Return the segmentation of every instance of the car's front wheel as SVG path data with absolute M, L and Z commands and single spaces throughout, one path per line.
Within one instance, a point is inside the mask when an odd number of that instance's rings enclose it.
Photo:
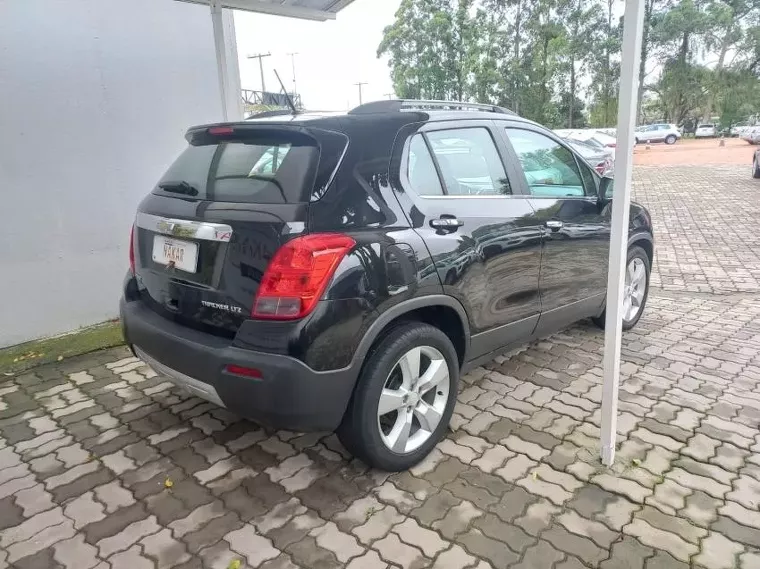
M 636 246 L 629 248 L 625 272 L 622 314 L 622 330 L 630 330 L 637 324 L 643 313 L 648 297 L 651 268 L 649 257 L 641 247 Z M 601 315 L 592 320 L 604 330 L 606 322 L 606 309 Z
M 758 179 L 760 178 L 760 164 L 758 164 L 757 157 L 753 158 L 753 178 Z
M 376 345 L 367 359 L 348 409 L 338 432 L 340 440 L 350 452 L 371 466 L 388 471 L 406 470 L 421 461 L 444 436 L 456 401 L 459 369 L 456 351 L 450 339 L 440 330 L 427 324 L 412 322 L 396 326 Z
M 666 144 L 670 145 L 675 144 L 676 140 L 677 142 L 677 138 L 676 136 L 671 134 L 672 135 L 668 135 L 665 140 Z

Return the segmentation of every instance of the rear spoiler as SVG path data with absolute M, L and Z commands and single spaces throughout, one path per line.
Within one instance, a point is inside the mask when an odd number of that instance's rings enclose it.
M 243 122 L 227 122 L 195 126 L 188 129 L 185 135 L 186 140 L 192 145 L 199 146 L 214 144 L 224 141 L 242 141 L 254 137 L 265 140 L 271 138 L 282 140 L 283 134 L 290 141 L 297 144 L 316 145 L 317 141 L 307 127 L 284 124 L 254 124 Z

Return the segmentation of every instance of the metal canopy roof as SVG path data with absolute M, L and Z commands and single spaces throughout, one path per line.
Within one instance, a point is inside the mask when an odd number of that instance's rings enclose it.
M 221 0 L 220 5 L 225 8 L 311 20 L 322 21 L 335 19 L 338 12 L 353 2 L 353 0 Z M 210 5 L 212 0 L 179 0 L 192 3 Z

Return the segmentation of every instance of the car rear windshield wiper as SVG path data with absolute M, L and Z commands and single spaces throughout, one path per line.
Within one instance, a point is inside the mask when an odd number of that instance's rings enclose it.
M 159 183 L 158 187 L 168 192 L 174 192 L 192 196 L 196 196 L 199 193 L 197 189 L 186 181 L 180 181 L 176 182 L 171 181 Z

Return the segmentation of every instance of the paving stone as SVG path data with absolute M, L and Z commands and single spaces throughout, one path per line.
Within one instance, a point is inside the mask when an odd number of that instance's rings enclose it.
M 593 541 L 569 532 L 562 527 L 554 524 L 552 527 L 541 534 L 541 538 L 547 540 L 556 548 L 567 553 L 577 556 L 587 564 L 595 566 L 608 555 L 607 551 L 596 546 Z
M 99 555 L 103 558 L 106 558 L 117 552 L 125 550 L 144 537 L 158 532 L 160 528 L 154 515 L 147 518 L 131 523 L 120 532 L 112 536 L 104 538 L 95 544 L 99 551 Z
M 460 536 L 459 540 L 466 548 L 470 552 L 489 561 L 492 566 L 498 569 L 505 569 L 519 560 L 520 556 L 507 547 L 504 543 L 487 537 L 483 533 L 476 529 L 472 529 L 468 532 Z
M 411 510 L 420 505 L 420 501 L 415 498 L 413 494 L 399 489 L 392 482 L 386 482 L 374 490 L 379 500 L 386 504 L 392 505 L 400 512 L 407 515 Z
M 257 567 L 267 560 L 273 559 L 279 556 L 280 552 L 274 548 L 270 540 L 258 534 L 253 526 L 249 525 L 244 525 L 243 527 L 231 532 L 224 536 L 224 539 L 234 551 L 244 556 L 248 564 L 252 567 Z
M 386 506 L 380 510 L 371 513 L 365 523 L 354 528 L 352 532 L 359 540 L 363 544 L 368 545 L 388 534 L 392 527 L 404 519 L 393 506 Z
M 708 525 L 717 518 L 717 509 L 723 502 L 700 491 L 697 491 L 686 498 L 686 508 L 679 510 L 678 515 L 683 516 L 695 523 L 704 527 Z
M 751 569 L 756 567 L 760 567 L 760 552 L 745 552 L 739 556 L 741 569 Z
M 484 514 L 486 515 L 476 518 L 472 525 L 478 529 L 485 535 L 491 538 L 504 542 L 514 551 L 521 554 L 526 548 L 534 543 L 535 539 L 517 526 L 505 523 L 492 514 Z
M 187 534 L 196 531 L 201 528 L 204 524 L 213 519 L 224 515 L 224 507 L 221 502 L 215 501 L 198 507 L 186 516 L 171 523 L 167 526 L 172 530 L 174 537 L 181 538 Z
M 548 542 L 540 539 L 535 545 L 527 549 L 520 562 L 512 567 L 512 569 L 545 569 L 548 567 L 552 567 L 558 562 L 563 560 L 565 554 L 557 550 Z
M 576 513 L 572 511 L 568 511 L 557 517 L 557 521 L 569 531 L 578 535 L 589 538 L 601 547 L 609 549 L 612 543 L 618 537 L 618 533 L 610 530 L 602 523 L 593 521 L 580 516 Z
M 732 519 L 724 516 L 718 516 L 717 520 L 711 525 L 711 530 L 717 532 L 721 533 L 731 540 L 744 543 L 753 547 L 760 548 L 760 530 L 738 523 Z
M 149 559 L 141 555 L 139 546 L 134 546 L 126 551 L 116 554 L 108 560 L 112 569 L 153 569 L 154 565 Z
M 685 540 L 695 544 L 699 544 L 700 540 L 707 535 L 707 531 L 703 528 L 692 524 L 687 520 L 666 514 L 652 507 L 646 506 L 634 515 L 635 517 L 643 520 L 652 526 L 678 535 Z
M 474 505 L 466 501 L 464 501 L 458 505 L 451 508 L 442 519 L 435 521 L 432 525 L 433 529 L 439 532 L 447 539 L 452 540 L 459 534 L 466 530 L 474 519 L 483 515 L 483 512 L 477 509 Z
M 46 491 L 42 485 L 36 485 L 16 492 L 13 498 L 15 505 L 23 510 L 22 514 L 24 518 L 29 518 L 41 512 L 52 509 L 55 505 L 52 499 L 52 495 Z M 4 500 L 10 498 L 10 497 L 2 499 Z M 5 515 L 6 510 L 3 510 Z
M 376 551 L 370 550 L 363 555 L 352 559 L 345 568 L 348 569 L 386 569 L 389 565 L 379 557 L 379 555 Z M 294 565 L 292 569 L 297 569 Z
M 58 542 L 53 546 L 54 552 L 54 559 L 65 567 L 73 569 L 91 569 L 98 565 L 100 561 L 97 556 L 97 549 L 91 545 L 86 543 L 82 534 L 78 534 L 73 538 Z
M 142 548 L 143 554 L 147 557 L 155 561 L 156 569 L 168 569 L 189 560 L 190 556 L 187 552 L 185 545 L 180 541 L 174 539 L 170 530 L 165 528 L 160 531 L 144 538 L 140 542 Z
M 699 550 L 697 546 L 687 542 L 674 533 L 656 528 L 642 519 L 635 519 L 632 523 L 623 528 L 624 533 L 635 537 L 645 544 L 657 549 L 665 550 L 681 561 L 688 562 L 691 555 L 696 554 Z
M 729 485 L 722 484 L 711 478 L 693 474 L 681 468 L 674 468 L 666 474 L 666 477 L 671 479 L 683 486 L 696 490 L 700 490 L 718 499 L 723 499 L 727 493 L 732 489 Z
M 645 560 L 649 558 L 654 554 L 654 550 L 641 544 L 638 540 L 624 535 L 620 540 L 612 544 L 610 557 L 600 563 L 600 569 L 639 569 L 644 567 Z
M 59 507 L 52 510 L 38 514 L 25 520 L 19 524 L 8 528 L 0 532 L 0 550 L 7 549 L 13 544 L 29 540 L 37 534 L 47 528 L 69 522 Z
M 472 502 L 478 508 L 484 510 L 498 501 L 496 497 L 486 489 L 472 484 L 463 476 L 461 476 L 445 486 L 445 488 L 458 498 Z
M 341 569 L 346 566 L 339 562 L 335 557 L 333 553 L 318 546 L 314 538 L 309 537 L 299 541 L 288 547 L 288 551 L 298 565 L 305 567 L 317 569 Z
M 686 507 L 686 500 L 694 491 L 679 484 L 670 479 L 666 479 L 661 483 L 654 487 L 654 495 L 646 498 L 645 502 L 653 506 L 670 515 L 676 515 L 676 511 Z
M 104 506 L 95 501 L 93 492 L 87 492 L 64 504 L 63 514 L 74 522 L 74 527 L 78 530 L 91 523 L 96 522 L 106 517 Z
M 522 454 L 517 454 L 512 458 L 508 459 L 503 468 L 496 469 L 495 474 L 501 477 L 508 482 L 514 482 L 524 477 L 526 473 L 538 464 L 533 460 Z
M 309 535 L 315 538 L 318 545 L 323 548 L 332 551 L 340 562 L 345 563 L 350 559 L 364 553 L 365 549 L 361 547 L 354 536 L 340 531 L 334 523 L 328 522 L 327 524 L 313 529 Z
M 525 515 L 515 519 L 515 524 L 526 532 L 534 536 L 538 535 L 551 525 L 552 517 L 562 510 L 555 506 L 550 501 L 541 498 L 540 500 L 530 505 L 525 512 Z
M 649 558 L 646 562 L 645 569 L 688 569 L 689 565 L 686 563 L 679 561 L 669 554 L 663 551 L 656 551 L 653 557 Z
M 424 526 L 430 526 L 434 522 L 443 518 L 449 510 L 451 508 L 461 503 L 461 500 L 452 495 L 450 492 L 444 489 L 426 499 L 421 506 L 411 511 L 411 515 L 418 519 Z
M 692 559 L 694 563 L 710 569 L 732 569 L 737 566 L 737 561 L 738 555 L 744 551 L 744 547 L 740 544 L 731 541 L 720 534 L 716 533 L 712 533 L 702 541 L 700 553 Z
M 484 472 L 490 473 L 497 469 L 502 467 L 507 460 L 515 456 L 513 452 L 500 445 L 496 445 L 486 450 L 485 451 L 480 458 L 472 462 L 472 466 L 476 467 Z
M 61 541 L 72 538 L 75 534 L 75 530 L 71 521 L 66 521 L 56 525 L 49 526 L 23 541 L 19 541 L 14 543 L 7 548 L 7 562 L 13 563 L 28 556 L 35 554 Z

